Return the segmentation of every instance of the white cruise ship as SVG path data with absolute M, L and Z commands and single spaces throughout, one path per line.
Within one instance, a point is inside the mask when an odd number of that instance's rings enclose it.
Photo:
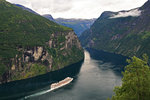
M 57 89 L 66 85 L 70 83 L 73 79 L 74 78 L 68 77 L 63 80 L 58 82 L 59 83 L 54 83 L 50 85 L 50 89 L 51 91 Z

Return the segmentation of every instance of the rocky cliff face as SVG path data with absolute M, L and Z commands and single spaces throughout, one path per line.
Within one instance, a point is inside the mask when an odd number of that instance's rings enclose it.
M 81 41 L 83 46 L 105 51 L 110 52 L 121 54 L 125 56 L 133 56 L 135 55 L 139 57 L 144 53 L 147 53 L 150 57 L 150 50 L 149 52 L 150 47 L 150 43 L 149 45 L 150 39 L 150 16 L 149 18 L 150 12 L 149 14 L 150 6 L 150 1 L 147 1 L 142 7 L 134 9 L 129 10 L 129 11 L 109 12 L 108 11 L 103 13 L 95 22 L 91 27 L 90 29 L 83 32 L 80 38 Z
M 78 62 L 82 60 L 84 56 L 83 50 L 77 37 L 73 31 L 69 28 L 62 26 L 61 26 L 46 19 L 38 15 L 33 14 L 19 8 L 9 3 L 4 0 L 0 0 L 0 16 L 0 26 L 0 60 L 0 84 L 16 80 L 19 80 L 28 78 L 47 73 L 48 72 L 61 69 L 62 68 L 71 64 Z
M 79 61 L 83 59 L 83 50 L 77 37 L 73 31 L 69 31 L 71 32 L 63 32 L 59 33 L 51 34 L 50 38 L 48 42 L 46 42 L 47 47 L 39 46 L 30 47 L 24 48 L 18 48 L 17 50 L 21 52 L 22 54 L 21 56 L 17 55 L 15 55 L 15 57 L 10 59 L 9 64 L 8 62 L 7 67 L 10 67 L 10 70 L 4 73 L 2 77 L 0 79 L 0 83 L 3 83 L 8 82 L 13 80 L 17 80 L 24 79 L 38 75 L 48 72 L 60 69 L 66 66 L 74 63 Z M 33 69 L 32 71 L 32 67 L 35 67 L 34 71 Z M 39 71 L 43 69 L 45 70 L 40 72 Z M 39 66 L 39 70 L 38 67 L 35 66 Z M 78 52 L 80 54 L 77 54 Z M 77 53 L 75 53 L 76 51 Z M 64 39 L 61 39 L 62 38 Z M 43 67 L 40 67 L 41 66 Z

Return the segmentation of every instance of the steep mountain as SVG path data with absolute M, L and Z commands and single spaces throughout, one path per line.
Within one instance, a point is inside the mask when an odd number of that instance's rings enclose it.
M 19 4 L 14 4 L 19 7 L 20 7 L 24 10 L 31 12 L 31 13 L 39 15 L 39 14 L 31 9 L 28 8 L 24 6 Z
M 24 10 L 28 11 L 34 14 L 41 15 L 31 9 L 19 4 L 13 4 L 23 9 Z M 42 16 L 50 20 L 51 21 L 55 22 L 55 20 L 52 16 L 52 15 L 49 14 L 46 14 L 42 15 Z
M 58 23 L 58 24 L 63 25 L 67 27 L 69 27 L 73 29 L 74 29 L 74 30 L 78 37 L 79 36 L 80 36 L 82 32 L 89 28 L 91 28 L 89 27 L 93 24 L 96 19 L 70 19 L 58 18 L 54 20 Z
M 46 14 L 42 15 L 42 16 L 50 20 L 51 21 L 56 22 L 54 18 L 53 19 L 52 15 L 48 14 Z
M 69 19 L 59 18 L 55 19 L 51 16 L 53 15 L 47 14 L 46 14 L 42 15 L 42 16 L 50 20 L 51 21 L 55 22 L 61 25 L 72 28 L 78 36 L 80 36 L 82 32 L 89 28 L 90 28 L 90 27 L 94 22 L 96 19 Z M 35 14 L 39 14 L 37 13 L 31 9 L 28 8 L 18 4 L 14 4 L 17 6 L 22 8 L 23 9 Z
M 92 18 L 94 19 L 69 19 L 59 18 L 55 19 L 51 16 L 53 15 L 47 14 L 46 14 L 42 15 L 42 16 L 50 20 L 51 21 L 55 22 L 61 25 L 72 28 L 75 32 L 77 35 L 78 36 L 80 36 L 82 32 L 89 28 L 90 28 L 90 27 L 94 22 L 96 19 Z M 39 14 L 37 13 L 31 9 L 18 4 L 14 4 L 17 6 L 22 8 L 23 9 L 35 14 Z
M 131 56 L 135 55 L 140 57 L 143 53 L 147 53 L 150 57 L 150 1 L 147 1 L 142 7 L 134 9 L 128 10 L 130 11 L 111 12 L 108 11 L 103 13 L 102 14 L 95 22 L 91 27 L 90 29 L 83 32 L 81 36 L 80 37 L 81 42 L 84 47 L 88 47 L 93 48 L 99 50 L 103 50 L 109 52 L 111 52 L 124 55 L 127 56 Z
M 68 28 L 57 24 L 43 17 L 29 12 L 21 8 L 9 3 L 4 0 L 0 0 L 0 54 L 0 83 L 3 83 L 16 80 L 24 79 L 47 73 L 48 72 L 60 69 L 64 67 L 77 62 L 83 59 L 84 55 L 83 50 L 77 37 L 71 28 Z

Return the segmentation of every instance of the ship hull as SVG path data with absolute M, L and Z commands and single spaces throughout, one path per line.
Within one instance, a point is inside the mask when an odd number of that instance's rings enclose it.
M 67 85 L 72 82 L 73 78 L 70 78 L 70 80 L 58 86 L 54 87 L 52 87 L 49 89 L 52 91 L 62 87 Z M 52 86 L 53 85 L 52 83 L 51 87 Z M 55 82 L 54 84 L 56 84 Z

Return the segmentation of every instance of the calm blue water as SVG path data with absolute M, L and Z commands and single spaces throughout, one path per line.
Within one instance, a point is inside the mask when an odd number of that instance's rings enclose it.
M 28 100 L 105 100 L 113 95 L 113 90 L 114 86 L 120 85 L 122 76 L 121 77 L 121 72 L 123 68 L 122 65 L 124 64 L 125 58 L 119 55 L 111 54 L 100 51 L 96 51 L 89 48 L 87 52 L 85 49 L 85 57 L 84 61 L 78 63 L 65 68 L 61 70 L 37 77 L 25 80 L 13 82 L 3 85 L 0 86 L 0 99 L 8 99 L 13 100 L 11 99 Z M 73 77 L 74 79 L 70 84 L 57 90 L 51 91 L 49 89 L 51 83 L 59 81 L 63 79 L 68 76 Z

